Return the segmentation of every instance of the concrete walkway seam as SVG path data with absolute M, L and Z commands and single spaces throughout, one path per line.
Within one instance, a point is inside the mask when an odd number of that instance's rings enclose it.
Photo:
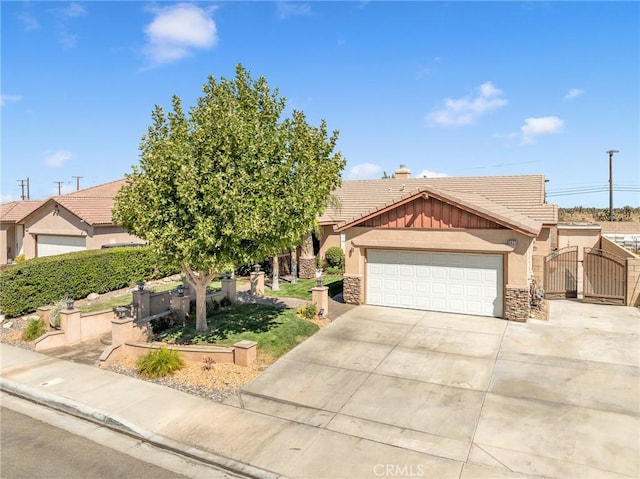
M 153 446 L 179 454 L 226 470 L 233 473 L 247 476 L 257 479 L 288 479 L 284 476 L 213 453 L 202 450 L 192 446 L 188 446 L 163 436 L 145 430 L 127 421 L 105 413 L 95 408 L 89 407 L 76 401 L 28 386 L 0 376 L 0 390 L 12 395 L 97 424 L 138 439 Z

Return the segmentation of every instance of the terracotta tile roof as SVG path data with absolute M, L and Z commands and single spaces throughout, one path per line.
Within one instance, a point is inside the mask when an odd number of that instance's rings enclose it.
M 44 200 L 26 200 L 22 201 L 16 201 L 3 204 L 0 205 L 0 221 L 3 223 L 15 223 L 21 220 L 26 216 L 30 214 L 43 204 Z
M 557 206 L 544 203 L 544 190 L 545 180 L 543 175 L 523 175 L 516 176 L 460 177 L 388 179 L 345 181 L 342 186 L 334 191 L 334 195 L 340 200 L 340 208 L 329 207 L 319 219 L 320 224 L 342 224 L 367 215 L 426 189 L 431 189 L 440 193 L 452 201 L 458 201 L 468 207 L 521 225 L 526 230 L 537 227 L 538 223 L 553 224 L 557 223 Z
M 116 194 L 125 183 L 127 179 L 121 179 L 115 181 L 77 191 L 66 195 L 52 197 L 52 200 L 56 202 L 92 226 L 101 225 L 112 225 L 112 209 L 114 205 L 114 198 Z

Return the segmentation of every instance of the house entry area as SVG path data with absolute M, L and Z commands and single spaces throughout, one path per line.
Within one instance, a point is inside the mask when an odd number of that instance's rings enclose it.
M 453 253 L 439 252 L 371 249 L 367 251 L 366 303 L 372 305 L 486 316 L 501 317 L 503 313 L 503 256 L 498 254 Z
M 549 299 L 577 298 L 581 292 L 583 301 L 606 304 L 621 305 L 626 305 L 626 259 L 601 249 L 591 248 L 583 248 L 582 259 L 579 259 L 579 251 L 577 245 L 559 250 L 548 255 L 545 261 L 545 297 Z M 579 269 L 583 269 L 580 275 Z

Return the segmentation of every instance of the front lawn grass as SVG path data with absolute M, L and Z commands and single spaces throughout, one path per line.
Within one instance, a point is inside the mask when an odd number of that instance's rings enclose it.
M 252 340 L 258 343 L 258 349 L 276 358 L 282 355 L 313 334 L 319 329 L 317 325 L 298 317 L 293 309 L 282 309 L 266 305 L 252 304 L 240 304 L 213 314 L 207 318 L 209 330 L 206 334 L 196 332 L 194 320 L 189 320 L 184 327 L 175 327 L 160 334 L 158 340 L 173 344 L 204 344 L 208 343 L 230 345 L 242 340 Z
M 280 281 L 280 290 L 274 291 L 269 288 L 265 289 L 265 295 L 273 297 L 283 297 L 296 298 L 310 301 L 312 298 L 311 289 L 317 285 L 316 279 L 298 279 L 298 281 L 294 284 L 282 281 Z M 332 297 L 341 292 L 343 287 L 343 277 L 339 275 L 328 275 L 323 277 L 323 284 L 329 287 L 329 297 Z

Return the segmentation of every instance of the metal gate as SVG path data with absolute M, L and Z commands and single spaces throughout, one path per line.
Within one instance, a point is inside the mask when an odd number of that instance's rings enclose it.
M 584 302 L 590 302 L 608 304 L 626 304 L 625 298 L 626 282 L 626 263 L 625 259 L 600 249 L 590 248 L 584 248 L 583 269 L 584 273 L 583 278 Z
M 545 293 L 545 297 L 549 299 L 568 298 L 577 298 L 578 286 L 578 246 L 571 246 L 554 252 L 546 257 L 544 270 L 545 278 L 544 285 Z

